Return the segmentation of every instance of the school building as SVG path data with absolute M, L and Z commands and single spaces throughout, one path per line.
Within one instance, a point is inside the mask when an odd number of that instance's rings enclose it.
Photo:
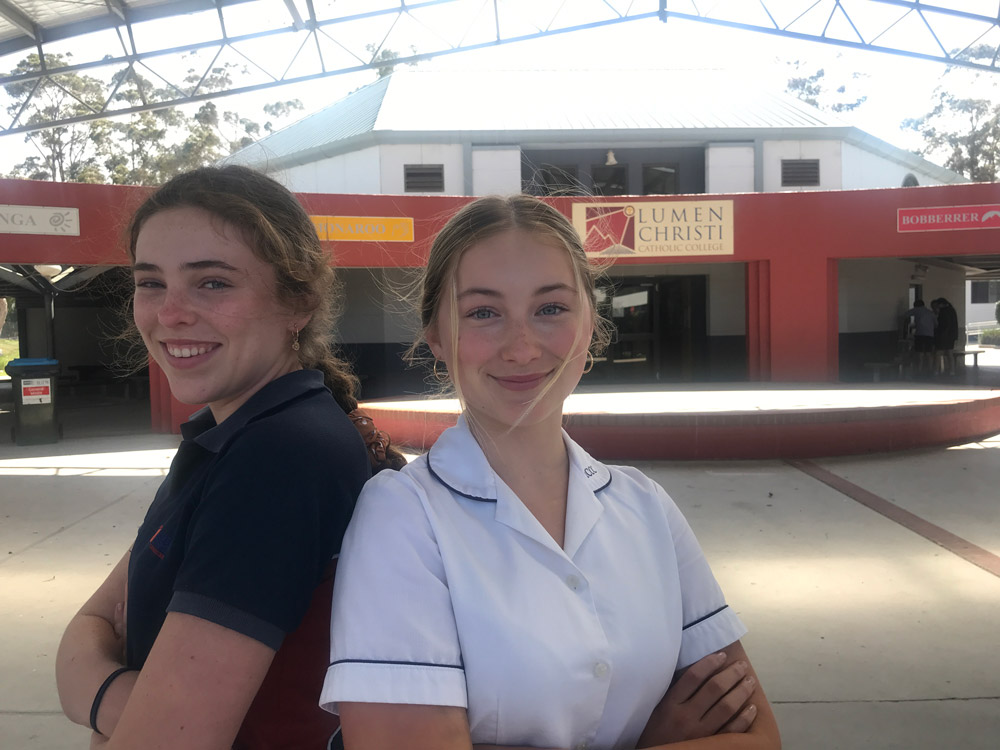
M 401 71 L 355 92 L 344 99 L 234 155 L 230 160 L 268 171 L 299 194 L 341 271 L 347 303 L 337 338 L 358 367 L 367 397 L 422 392 L 424 374 L 408 371 L 398 356 L 412 340 L 415 316 L 402 298 L 437 229 L 469 196 L 524 191 L 544 196 L 578 226 L 595 261 L 606 265 L 601 304 L 618 331 L 616 341 L 586 379 L 593 383 L 762 381 L 807 382 L 871 379 L 863 364 L 891 360 L 897 352 L 901 318 L 915 297 L 947 297 L 963 317 L 967 279 L 1000 278 L 1000 184 L 976 184 L 791 98 L 731 84 L 716 74 L 649 73 L 448 73 Z M 0 180 L 0 294 L 16 295 L 23 356 L 56 355 L 67 382 L 108 379 L 115 345 L 110 336 L 123 301 L 118 279 L 125 260 L 120 233 L 145 189 Z M 174 425 L 187 409 L 168 401 L 160 372 L 150 374 L 154 419 L 159 427 Z

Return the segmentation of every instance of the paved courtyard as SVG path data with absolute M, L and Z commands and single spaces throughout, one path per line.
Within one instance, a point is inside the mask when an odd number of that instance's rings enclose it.
M 865 506 L 792 464 L 776 461 L 696 463 L 656 462 L 636 464 L 663 484 L 680 504 L 698 535 L 730 601 L 751 628 L 745 642 L 777 712 L 789 750 L 831 750 L 843 748 L 930 750 L 996 750 L 1000 729 L 1000 651 L 996 648 L 1000 606 L 1000 566 L 992 573 Z M 4 646 L 0 674 L 0 734 L 2 747 L 50 750 L 87 746 L 88 733 L 61 716 L 54 686 L 53 660 L 63 626 L 127 547 L 177 445 L 174 436 L 138 435 L 68 439 L 47 447 L 0 446 L 0 634 Z M 985 562 L 1000 564 L 1000 435 L 991 439 L 955 448 L 815 461 L 805 468 L 825 470 L 982 550 Z

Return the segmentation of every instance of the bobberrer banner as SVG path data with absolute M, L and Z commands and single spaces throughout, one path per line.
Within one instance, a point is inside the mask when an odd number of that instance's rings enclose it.
M 897 209 L 897 232 L 903 232 L 994 229 L 1000 229 L 1000 204 L 986 205 L 909 208 Z

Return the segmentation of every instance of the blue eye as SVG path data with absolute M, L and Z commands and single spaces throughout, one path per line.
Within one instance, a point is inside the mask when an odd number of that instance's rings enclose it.
M 468 313 L 467 317 L 477 320 L 486 320 L 494 317 L 494 312 L 487 308 L 476 308 Z
M 557 315 L 568 310 L 565 306 L 553 303 L 542 306 L 539 311 L 540 315 L 548 316 Z
M 228 288 L 228 284 L 222 281 L 218 280 L 208 280 L 203 283 L 203 287 L 213 290 L 219 290 L 223 289 Z

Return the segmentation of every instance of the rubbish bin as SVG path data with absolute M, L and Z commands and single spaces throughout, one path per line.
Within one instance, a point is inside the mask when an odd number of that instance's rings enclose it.
M 56 384 L 59 367 L 58 361 L 53 359 L 20 358 L 9 361 L 5 369 L 11 377 L 14 400 L 14 426 L 12 430 L 12 440 L 19 445 L 30 445 L 58 442 L 60 429 L 56 419 Z

